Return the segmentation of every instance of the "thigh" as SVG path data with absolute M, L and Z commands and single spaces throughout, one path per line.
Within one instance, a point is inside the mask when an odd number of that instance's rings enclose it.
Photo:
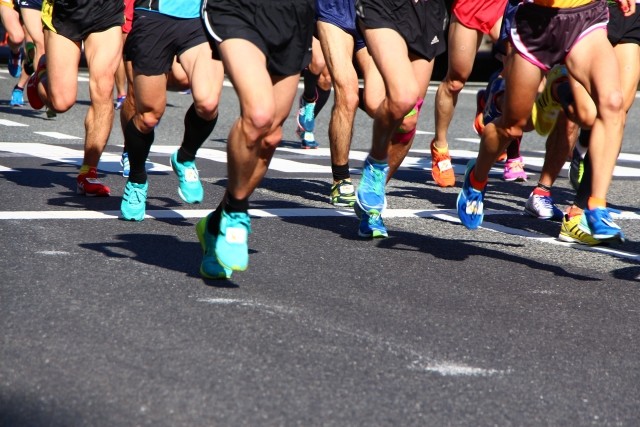
M 640 78 L 640 45 L 633 43 L 623 43 L 615 46 L 614 50 L 619 63 L 621 86 L 623 94 L 625 112 L 630 109 L 634 101 Z
M 223 83 L 224 73 L 221 61 L 213 59 L 211 48 L 209 43 L 204 43 L 193 47 L 182 53 L 179 57 L 180 62 L 187 75 L 192 92 L 193 99 L 197 104 L 213 100 L 217 103 L 219 99 Z
M 448 43 L 448 61 L 449 59 L 448 72 L 449 76 L 453 79 L 466 80 L 471 73 L 476 54 L 482 39 L 482 32 L 465 26 L 454 18 L 451 23 L 449 28 Z
M 66 98 L 75 100 L 77 93 L 78 67 L 81 54 L 81 44 L 73 41 L 52 31 L 48 31 L 49 33 L 46 39 L 46 50 L 48 53 L 46 60 L 47 66 L 47 78 L 49 86 L 49 91 L 57 93 L 64 94 Z
M 357 74 L 352 62 L 353 57 L 354 43 L 353 37 L 335 25 L 320 21 L 317 24 L 317 29 L 326 65 L 329 69 L 333 83 L 336 87 L 342 89 L 348 86 L 357 86 L 358 82 Z
M 510 68 L 505 78 L 505 91 L 503 105 L 503 122 L 510 126 L 517 124 L 522 124 L 527 121 L 531 113 L 534 102 L 538 92 L 538 87 L 542 79 L 543 74 L 540 68 L 530 62 L 519 54 L 514 52 L 508 58 Z
M 84 43 L 86 60 L 89 68 L 90 80 L 95 81 L 102 79 L 113 80 L 116 71 L 122 57 L 122 34 L 121 27 L 117 26 L 101 32 L 91 33 L 86 39 Z

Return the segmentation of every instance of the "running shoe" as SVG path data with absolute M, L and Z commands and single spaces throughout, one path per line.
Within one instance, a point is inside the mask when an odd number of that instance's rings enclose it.
M 350 178 L 347 178 L 334 183 L 331 189 L 331 202 L 334 206 L 343 207 L 352 207 L 356 200 L 355 189 Z
M 39 62 L 38 66 L 37 71 L 32 74 L 27 83 L 26 91 L 27 97 L 29 103 L 33 109 L 38 110 L 42 109 L 45 105 L 38 92 L 38 86 L 42 78 L 46 72 L 46 62 L 45 55 L 42 55 Z
M 216 237 L 215 248 L 215 253 L 217 260 L 223 268 L 238 271 L 243 271 L 247 269 L 249 260 L 248 247 L 248 236 L 251 231 L 249 214 L 241 212 L 234 212 L 228 213 L 222 209 L 218 236 Z
M 15 78 L 19 78 L 21 74 L 22 57 L 23 57 L 22 49 L 19 49 L 17 53 L 9 52 L 8 66 L 9 74 Z
M 25 47 L 26 55 L 24 55 L 23 65 L 25 73 L 30 76 L 34 73 L 34 65 L 35 49 L 35 44 L 32 42 L 26 42 Z
M 569 177 L 570 183 L 574 190 L 577 191 L 583 176 L 584 172 L 584 160 L 578 149 L 574 147 L 569 169 Z
M 130 173 L 130 164 L 128 154 L 128 152 L 123 152 L 120 160 L 120 164 L 122 167 L 122 176 L 126 178 L 128 178 Z
M 502 115 L 500 103 L 501 98 L 505 90 L 505 79 L 499 74 L 494 74 L 488 83 L 486 98 L 486 103 L 483 112 L 483 122 L 485 125 L 492 122 Z
M 503 177 L 504 180 L 510 182 L 514 181 L 523 182 L 528 180 L 528 176 L 524 169 L 524 161 L 521 156 L 513 159 L 507 159 L 504 166 Z
M 92 168 L 86 173 L 77 175 L 77 193 L 92 197 L 97 196 L 101 197 L 110 195 L 110 191 L 109 187 L 105 185 L 98 179 L 97 174 L 97 168 Z
M 227 279 L 231 278 L 232 270 L 221 266 L 216 257 L 215 253 L 216 237 L 209 233 L 207 225 L 210 216 L 207 216 L 198 221 L 196 225 L 196 232 L 203 251 L 203 258 L 200 267 L 200 273 L 204 278 L 213 279 Z
M 315 139 L 314 132 L 304 131 L 302 132 L 301 143 L 301 148 L 306 149 L 317 149 L 319 145 Z
M 449 152 L 447 147 L 444 152 L 439 151 L 440 149 L 436 149 L 435 144 L 435 139 L 432 140 L 430 145 L 432 161 L 432 169 L 431 173 L 434 180 L 439 187 L 451 187 L 455 186 L 455 176 Z
M 179 180 L 178 194 L 183 201 L 187 203 L 201 203 L 203 199 L 204 193 L 202 185 L 199 179 L 199 175 L 196 166 L 195 161 L 188 161 L 181 164 L 177 159 L 178 152 L 176 150 L 170 157 L 170 163 Z
M 125 101 L 126 97 L 126 95 L 122 95 L 117 97 L 115 102 L 114 105 L 115 110 L 120 110 Z
M 386 199 L 385 188 L 387 176 L 389 168 L 387 163 L 373 163 L 367 158 L 364 164 L 360 181 L 356 194 L 356 203 L 361 207 L 363 211 L 367 212 L 373 209 L 382 212 L 386 206 Z
M 464 226 L 469 229 L 476 229 L 482 224 L 484 215 L 483 210 L 483 201 L 485 193 L 485 190 L 480 191 L 473 188 L 470 183 L 470 175 L 476 163 L 476 159 L 473 159 L 468 162 L 461 191 L 458 195 L 457 200 L 457 210 L 459 219 Z
M 121 214 L 125 220 L 141 221 L 144 220 L 145 214 L 146 204 L 148 189 L 148 183 L 140 184 L 127 181 L 124 191 L 121 203 Z
M 610 215 L 610 209 L 603 207 L 598 207 L 592 210 L 588 209 L 584 210 L 579 226 L 582 231 L 589 234 L 595 239 L 601 241 L 616 241 L 624 244 L 625 238 L 621 229 L 613 220 Z
M 45 112 L 47 121 L 48 120 L 52 120 L 56 119 L 57 115 L 57 113 L 53 110 L 51 108 L 47 107 Z
M 16 86 L 13 90 L 10 102 L 11 107 L 19 107 L 24 105 L 23 89 L 21 89 Z
M 358 236 L 365 238 L 384 238 L 388 237 L 388 233 L 383 221 L 381 214 L 378 210 L 372 209 L 367 212 L 363 211 L 357 203 L 354 206 L 354 211 L 356 215 L 360 220 L 358 231 Z
M 481 136 L 484 129 L 483 113 L 486 103 L 486 90 L 481 88 L 476 94 L 476 114 L 473 125 L 474 130 L 478 136 Z
M 600 244 L 601 242 L 593 237 L 588 233 L 583 231 L 579 226 L 582 220 L 583 214 L 572 216 L 564 215 L 562 222 L 561 229 L 558 238 L 559 240 L 570 243 L 577 243 L 592 246 Z
M 553 129 L 557 121 L 557 118 L 562 108 L 560 102 L 554 98 L 553 93 L 556 82 L 568 79 L 565 65 L 556 65 L 547 74 L 545 86 L 543 90 L 536 99 L 534 107 L 532 111 L 532 119 L 537 133 L 543 136 L 548 135 Z
M 562 220 L 564 215 L 560 209 L 555 206 L 551 197 L 535 194 L 532 191 L 525 205 L 525 212 L 534 217 L 540 219 L 558 221 Z
M 315 102 L 308 102 L 301 96 L 299 100 L 299 109 L 297 117 L 297 122 L 299 135 L 302 135 L 302 132 L 313 132 L 315 127 Z

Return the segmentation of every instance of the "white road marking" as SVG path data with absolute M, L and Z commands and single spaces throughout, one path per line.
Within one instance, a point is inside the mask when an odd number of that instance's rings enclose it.
M 33 133 L 37 134 L 57 139 L 81 139 L 83 138 L 56 132 L 52 132 L 38 131 Z
M 0 119 L 0 125 L 4 126 L 15 127 L 27 127 L 30 125 L 28 125 L 13 121 L 4 119 Z

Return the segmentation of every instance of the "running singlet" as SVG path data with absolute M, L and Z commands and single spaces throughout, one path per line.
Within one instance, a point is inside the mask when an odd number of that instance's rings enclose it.
M 135 0 L 135 8 L 153 11 L 166 15 L 178 18 L 185 18 L 189 19 L 194 18 L 199 18 L 201 10 L 202 4 L 201 0 Z
M 593 2 L 595 0 L 524 0 L 528 3 L 533 3 L 540 6 L 565 9 L 566 8 L 573 8 L 586 5 Z

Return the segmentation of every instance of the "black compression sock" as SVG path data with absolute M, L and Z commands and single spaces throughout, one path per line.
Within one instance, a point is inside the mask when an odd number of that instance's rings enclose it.
M 331 92 L 331 88 L 328 89 L 330 90 L 325 90 L 318 87 L 317 90 L 317 94 L 318 94 L 314 111 L 314 117 L 317 116 L 327 102 Z
M 129 180 L 135 183 L 143 184 L 147 181 L 147 177 L 145 165 L 151 146 L 154 140 L 154 130 L 147 134 L 140 132 L 136 127 L 132 118 L 125 127 L 125 138 L 127 141 L 127 150 L 129 155 L 130 171 Z
M 348 163 L 344 165 L 337 165 L 332 163 L 331 168 L 334 182 L 337 182 L 344 179 L 349 179 L 350 177 L 349 167 L 349 163 Z
M 320 75 L 313 74 L 307 67 L 303 72 L 304 82 L 303 99 L 308 102 L 314 102 L 317 98 L 317 82 Z
M 183 141 L 177 155 L 177 160 L 181 163 L 188 161 L 194 161 L 198 150 L 202 145 L 213 130 L 217 122 L 217 116 L 212 120 L 206 120 L 200 117 L 196 112 L 194 103 L 191 105 L 184 117 L 184 132 Z

